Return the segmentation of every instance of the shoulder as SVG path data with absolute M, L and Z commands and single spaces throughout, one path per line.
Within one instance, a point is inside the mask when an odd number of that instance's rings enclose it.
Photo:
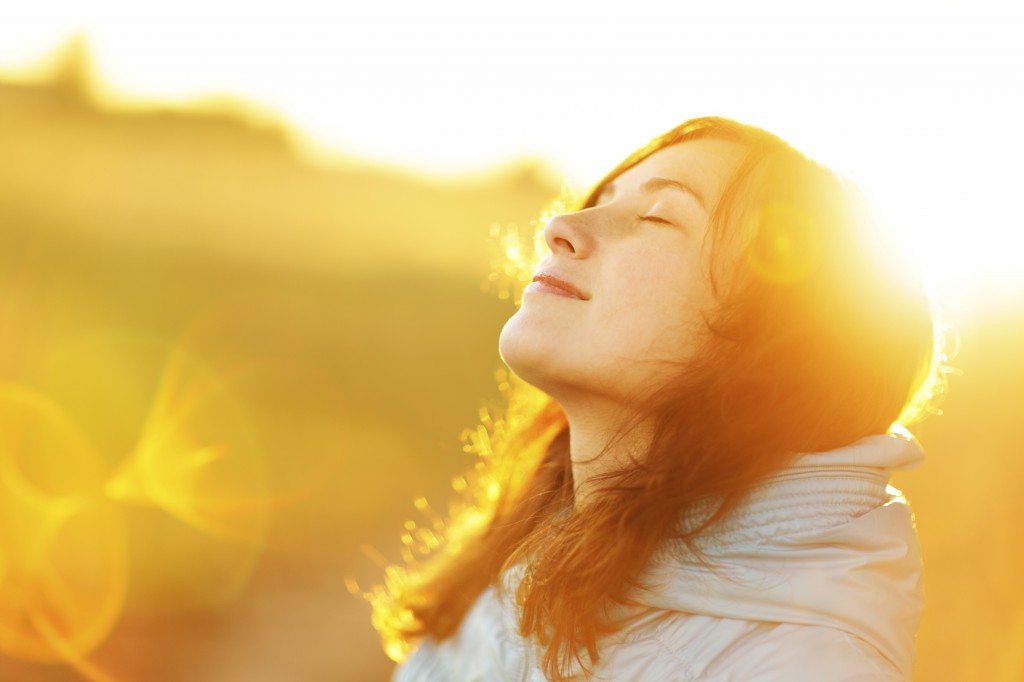
M 595 679 L 623 682 L 671 681 L 742 682 L 855 682 L 865 680 L 900 682 L 905 679 L 895 667 L 867 642 L 841 630 L 829 627 L 760 622 L 693 615 L 668 619 L 649 630 L 609 648 L 602 660 Z
M 462 682 L 502 682 L 506 680 L 522 680 L 528 668 L 529 654 L 526 643 L 517 633 L 515 616 L 508 602 L 500 597 L 493 586 L 483 591 L 465 617 L 455 634 L 441 642 L 426 637 L 408 659 L 395 670 L 392 682 L 449 682 L 456 679 Z

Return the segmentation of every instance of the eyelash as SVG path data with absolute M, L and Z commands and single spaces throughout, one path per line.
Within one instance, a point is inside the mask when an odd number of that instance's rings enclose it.
M 656 223 L 658 224 L 673 225 L 675 224 L 670 221 L 655 215 L 639 215 L 638 218 L 643 221 L 647 221 Z

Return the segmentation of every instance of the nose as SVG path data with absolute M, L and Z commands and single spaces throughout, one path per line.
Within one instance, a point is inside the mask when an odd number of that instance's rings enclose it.
M 591 208 L 579 212 L 556 215 L 548 220 L 544 228 L 544 235 L 545 241 L 553 253 L 561 253 L 574 258 L 586 258 L 593 249 L 594 243 L 588 224 L 594 217 L 590 214 Z

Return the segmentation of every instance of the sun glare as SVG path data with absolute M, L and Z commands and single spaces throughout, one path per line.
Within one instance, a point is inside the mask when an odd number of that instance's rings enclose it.
M 22 77 L 72 34 L 86 36 L 105 92 L 127 99 L 178 102 L 228 95 L 280 114 L 322 155 L 345 154 L 438 175 L 464 175 L 521 157 L 544 157 L 575 185 L 590 184 L 627 152 L 685 118 L 714 112 L 767 128 L 864 185 L 890 223 L 918 255 L 933 286 L 948 290 L 996 282 L 1024 283 L 1015 255 L 1022 245 L 1020 213 L 1009 205 L 1021 179 L 1012 149 L 1020 150 L 1021 134 L 1011 127 L 1013 105 L 1005 86 L 1013 77 L 1007 57 L 1014 36 L 999 21 L 970 30 L 998 11 L 997 2 L 972 5 L 973 25 L 964 25 L 960 3 L 935 3 L 926 16 L 904 3 L 894 3 L 886 17 L 853 10 L 852 2 L 811 8 L 798 26 L 775 20 L 771 32 L 759 23 L 773 17 L 768 9 L 742 4 L 747 21 L 732 22 L 735 2 L 701 8 L 657 5 L 658 22 L 648 21 L 652 7 L 597 6 L 582 16 L 563 2 L 542 9 L 517 3 L 418 2 L 250 4 L 242 11 L 236 3 L 125 3 L 109 1 L 23 3 L 9 20 L 0 9 L 0 77 Z M 707 32 L 692 29 L 726 20 L 732 25 L 729 50 Z M 913 18 L 933 27 L 908 41 L 899 22 Z M 989 108 L 990 119 L 964 133 L 964 121 Z M 813 23 L 845 26 L 843 33 L 806 30 Z M 522 36 L 519 43 L 494 39 L 499 23 L 502 36 Z M 958 43 L 950 44 L 940 29 L 957 30 Z M 861 50 L 866 37 L 875 45 L 868 55 Z M 792 44 L 799 55 L 775 48 Z
M 961 595 L 964 560 L 988 561 L 983 588 L 932 611 L 927 651 L 962 645 L 963 665 L 1004 665 L 1014 680 L 1024 660 L 1009 642 L 1024 631 L 1024 610 L 1016 625 L 985 610 L 1022 604 L 1013 514 L 985 515 L 977 500 L 1014 499 L 1018 417 L 1009 396 L 1021 381 L 1024 221 L 1016 199 L 1024 182 L 1023 44 L 1006 0 L 794 1 L 419 0 L 240 2 L 217 0 L 34 0 L 0 5 L 0 468 L 0 678 L 30 679 L 17 671 L 66 664 L 91 682 L 149 679 L 136 662 L 194 672 L 201 663 L 183 648 L 200 641 L 214 675 L 238 667 L 237 679 L 276 675 L 270 664 L 346 664 L 370 650 L 348 621 L 316 621 L 314 637 L 297 619 L 326 614 L 355 547 L 381 528 L 400 497 L 420 495 L 401 538 L 402 569 L 372 549 L 363 552 L 386 572 L 386 585 L 363 589 L 355 578 L 344 579 L 347 590 L 371 603 L 390 658 L 401 660 L 430 557 L 465 551 L 527 480 L 512 476 L 502 450 L 534 462 L 565 425 L 558 405 L 504 368 L 485 381 L 497 360 L 494 339 L 547 250 L 542 227 L 551 216 L 573 210 L 602 175 L 652 138 L 693 117 L 722 116 L 768 130 L 858 185 L 922 271 L 940 314 L 935 380 L 919 393 L 920 414 L 934 414 L 949 375 L 961 416 L 932 433 L 937 447 L 917 496 L 934 515 L 922 537 L 938 579 L 933 595 Z M 821 245 L 793 238 L 821 227 L 782 204 L 765 206 L 758 217 L 772 239 L 751 265 L 772 282 L 800 281 L 820 263 Z M 440 470 L 439 423 L 495 386 L 502 400 L 480 409 L 479 426 L 463 432 L 458 475 Z M 456 495 L 450 508 L 426 486 L 434 475 Z M 512 442 L 530 414 L 546 430 Z M 948 628 L 948 622 L 982 622 L 989 628 Z M 963 337 L 964 369 L 954 360 Z

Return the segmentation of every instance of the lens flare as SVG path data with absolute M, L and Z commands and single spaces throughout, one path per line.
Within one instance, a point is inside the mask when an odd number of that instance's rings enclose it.
M 226 540 L 259 547 L 265 522 L 261 513 L 232 514 L 234 502 L 243 499 L 265 499 L 266 477 L 261 444 L 257 441 L 250 417 L 231 388 L 230 378 L 212 370 L 179 349 L 172 354 L 159 389 L 145 421 L 137 446 L 107 485 L 108 494 L 121 501 L 158 507 L 191 527 Z
M 0 536 L 0 553 L 6 564 L 0 578 L 0 650 L 8 656 L 40 662 L 80 659 L 107 638 L 120 614 L 127 589 L 127 567 L 122 520 L 117 509 L 102 497 L 102 469 L 89 441 L 58 405 L 42 394 L 24 386 L 0 383 L 0 522 L 5 530 Z
M 821 249 L 817 227 L 811 224 L 810 216 L 796 206 L 782 203 L 770 203 L 760 208 L 755 217 L 755 224 L 749 232 L 754 236 L 745 251 L 744 256 L 752 272 L 766 281 L 776 284 L 792 284 L 802 281 L 820 265 Z
M 343 448 L 340 428 L 325 427 L 325 416 L 340 410 L 338 387 L 300 359 L 247 356 L 230 343 L 216 349 L 210 342 L 241 321 L 218 308 L 193 319 L 179 339 L 169 340 L 130 329 L 110 327 L 41 344 L 25 364 L 34 384 L 0 383 L 0 654 L 27 661 L 67 663 L 91 681 L 110 679 L 88 656 L 107 639 L 121 616 L 224 607 L 233 601 L 248 583 L 260 557 L 269 548 L 268 531 L 273 513 L 307 498 Z M 416 541 L 435 546 L 438 539 L 421 530 Z M 303 422 L 297 414 L 317 413 Z

